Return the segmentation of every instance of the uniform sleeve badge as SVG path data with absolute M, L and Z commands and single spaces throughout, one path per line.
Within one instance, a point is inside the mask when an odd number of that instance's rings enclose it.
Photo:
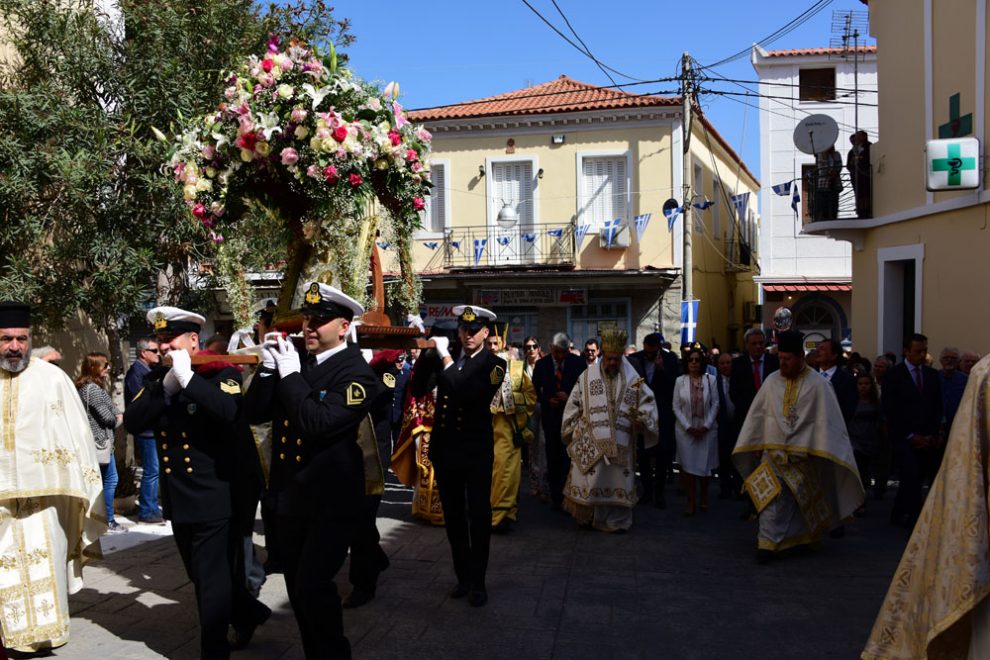
M 220 389 L 225 393 L 233 395 L 240 394 L 242 390 L 240 384 L 236 380 L 232 379 L 228 379 L 221 382 L 220 385 Z
M 491 384 L 496 385 L 500 384 L 504 381 L 505 371 L 501 366 L 495 366 L 490 374 L 490 378 Z
M 352 382 L 347 388 L 346 399 L 346 404 L 349 406 L 354 406 L 362 404 L 365 400 L 366 396 L 366 392 L 362 385 L 356 382 Z
M 388 372 L 383 374 L 383 382 L 389 389 L 394 389 L 396 385 L 396 378 L 394 374 Z

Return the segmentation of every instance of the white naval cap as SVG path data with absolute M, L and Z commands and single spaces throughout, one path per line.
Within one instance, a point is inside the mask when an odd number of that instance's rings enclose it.
M 147 320 L 153 327 L 155 332 L 161 334 L 180 334 L 188 332 L 199 332 L 206 319 L 201 315 L 171 306 L 161 306 L 151 309 L 147 314 Z
M 352 321 L 354 316 L 361 316 L 365 311 L 363 305 L 333 286 L 317 282 L 311 282 L 308 287 L 300 311 L 306 314 L 335 318 L 341 317 Z
M 457 318 L 459 325 L 479 327 L 486 325 L 496 319 L 496 314 L 488 309 L 482 307 L 471 305 L 457 305 L 452 308 L 452 312 Z

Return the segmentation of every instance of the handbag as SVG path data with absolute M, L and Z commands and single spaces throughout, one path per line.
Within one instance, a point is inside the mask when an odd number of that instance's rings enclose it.
M 90 411 L 90 396 L 91 388 L 86 388 L 86 400 L 87 414 L 89 421 L 96 448 L 97 459 L 100 465 L 107 465 L 112 458 L 114 443 L 114 433 L 112 428 L 107 428 L 100 426 L 96 419 Z

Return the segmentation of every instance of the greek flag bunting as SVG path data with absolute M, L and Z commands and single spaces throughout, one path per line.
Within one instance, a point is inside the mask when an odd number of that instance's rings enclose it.
M 460 241 L 451 241 L 450 243 L 452 247 L 453 247 L 459 251 L 460 251 L 460 247 L 461 243 Z
M 439 243 L 437 242 L 433 242 L 429 241 L 423 243 L 424 246 L 431 250 L 435 250 L 439 247 Z
M 641 242 L 643 234 L 653 214 L 647 213 L 635 217 L 634 219 L 637 235 L 637 242 Z
M 685 347 L 696 340 L 697 321 L 700 304 L 700 300 L 695 299 L 690 301 L 685 300 L 681 302 L 681 345 Z
M 795 215 L 795 219 L 799 219 L 799 213 L 798 208 L 800 204 L 801 200 L 799 193 L 799 186 L 795 185 L 793 189 L 793 193 L 791 203 L 791 207 Z
M 488 239 L 474 239 L 474 255 L 476 266 L 480 261 L 482 256 L 483 256 Z
M 700 210 L 705 210 L 713 206 L 715 202 L 710 200 L 706 200 L 699 203 L 692 204 L 694 208 Z
M 580 248 L 586 235 L 590 228 L 590 224 L 583 224 L 581 225 L 577 225 L 575 229 L 575 239 L 577 247 Z
M 772 186 L 772 190 L 776 195 L 781 196 L 785 196 L 790 194 L 792 181 L 787 181 L 787 182 L 775 185 Z
M 379 248 L 383 250 L 388 250 L 391 244 L 387 241 L 377 241 L 376 243 Z
M 684 210 L 680 207 L 664 212 L 667 218 L 668 224 L 668 228 L 669 232 L 672 232 L 674 224 L 678 216 L 678 215 Z
M 536 234 L 534 233 L 525 233 L 521 235 L 522 239 L 529 243 L 533 243 L 534 242 L 536 238 Z
M 546 233 L 551 236 L 556 238 L 560 238 L 563 234 L 563 228 L 556 228 L 554 229 L 549 229 Z
M 621 220 L 621 218 L 610 221 L 605 221 L 604 227 L 606 238 L 606 243 L 607 249 L 610 249 L 617 233 L 618 233 Z
M 731 199 L 736 209 L 739 220 L 745 219 L 750 193 L 746 192 L 731 196 Z
M 496 238 L 498 244 L 504 247 L 509 244 L 511 240 L 511 236 L 505 235 L 507 236 L 500 236 Z

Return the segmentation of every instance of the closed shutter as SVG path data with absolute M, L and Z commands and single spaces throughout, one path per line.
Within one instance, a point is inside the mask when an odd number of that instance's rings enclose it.
M 605 221 L 617 219 L 626 220 L 628 190 L 627 185 L 626 158 L 622 157 L 589 157 L 582 160 L 582 194 L 581 224 L 590 224 L 593 231 L 598 231 L 603 228 Z
M 721 240 L 721 224 L 720 220 L 722 200 L 722 187 L 720 182 L 717 181 L 713 183 L 713 200 L 712 213 L 713 231 L 715 240 Z
M 424 228 L 431 232 L 440 233 L 444 231 L 447 225 L 446 210 L 446 174 L 444 165 L 433 163 L 431 167 L 431 180 L 433 184 L 430 195 L 427 199 L 425 214 Z
M 533 169 L 530 161 L 496 163 L 492 164 L 492 189 L 490 201 L 492 208 L 491 218 L 496 218 L 504 203 L 514 205 L 519 217 L 519 226 L 530 226 L 534 225 Z

